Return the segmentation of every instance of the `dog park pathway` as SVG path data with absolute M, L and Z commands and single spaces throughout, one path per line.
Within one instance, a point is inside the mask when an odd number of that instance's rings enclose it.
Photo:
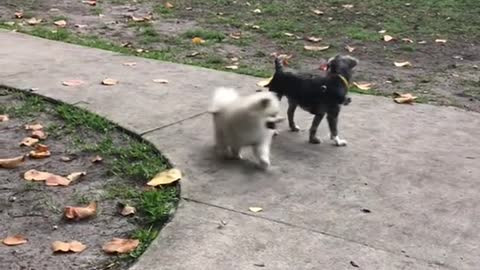
M 255 92 L 258 78 L 127 56 L 105 51 L 45 40 L 16 33 L 0 31 L 0 84 L 21 89 L 35 88 L 36 93 L 87 109 L 103 116 L 154 143 L 186 175 L 182 182 L 182 200 L 174 217 L 132 269 L 137 270 L 170 269 L 174 270 L 323 269 L 327 270 L 344 269 L 477 269 L 480 264 L 480 164 L 480 115 L 455 108 L 424 105 L 399 105 L 384 97 L 353 95 L 352 104 L 344 108 L 340 117 L 339 133 L 350 142 L 347 147 L 335 148 L 329 140 L 319 145 L 307 144 L 307 132 L 290 133 L 283 123 L 272 147 L 272 169 L 267 172 L 258 171 L 250 162 L 230 162 L 217 160 L 212 153 L 212 122 L 206 111 L 213 87 L 222 85 L 236 87 L 243 93 Z M 302 128 L 308 128 L 312 117 L 298 110 L 297 121 Z M 76 87 L 64 87 L 61 82 L 69 79 L 81 79 L 87 83 Z M 105 87 L 99 83 L 106 78 L 119 79 L 119 84 Z M 326 123 L 322 123 L 318 135 L 327 138 Z M 261 207 L 264 211 L 253 214 L 248 207 Z M 169 84 L 154 83 L 152 79 L 167 79 Z M 136 66 L 125 66 L 124 62 L 136 62 Z

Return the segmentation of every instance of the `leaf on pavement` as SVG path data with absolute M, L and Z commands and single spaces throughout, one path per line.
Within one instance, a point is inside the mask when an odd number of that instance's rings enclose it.
M 118 84 L 119 81 L 115 79 L 109 78 L 107 78 L 103 80 L 102 83 L 103 85 L 112 86 Z
M 249 211 L 256 213 L 263 211 L 263 208 L 259 207 L 249 207 Z
M 85 83 L 84 81 L 76 79 L 71 79 L 73 80 L 67 80 L 62 82 L 62 85 L 67 86 L 79 86 Z
M 83 251 L 87 248 L 87 246 L 77 241 L 66 242 L 58 241 L 54 241 L 52 244 L 52 250 L 55 252 L 65 252 L 63 253 L 70 252 L 79 253 Z

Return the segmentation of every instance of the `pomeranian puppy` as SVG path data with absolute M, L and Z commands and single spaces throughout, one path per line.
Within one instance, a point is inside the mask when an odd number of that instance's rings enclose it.
M 220 87 L 215 90 L 212 101 L 208 111 L 213 115 L 215 142 L 215 146 L 217 151 L 221 156 L 234 159 L 242 159 L 241 153 L 242 147 L 252 146 L 254 156 L 259 160 L 261 168 L 267 169 L 270 165 L 270 150 L 272 138 L 276 123 L 285 120 L 278 116 L 280 109 L 278 98 L 272 92 L 259 92 L 246 96 L 239 96 L 236 90 L 230 88 Z

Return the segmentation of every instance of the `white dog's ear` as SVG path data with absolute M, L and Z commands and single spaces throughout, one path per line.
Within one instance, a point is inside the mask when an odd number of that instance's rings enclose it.
M 268 108 L 266 107 L 270 106 L 271 102 L 271 99 L 269 98 L 263 98 L 261 99 L 260 99 L 259 103 L 262 109 L 263 108 Z

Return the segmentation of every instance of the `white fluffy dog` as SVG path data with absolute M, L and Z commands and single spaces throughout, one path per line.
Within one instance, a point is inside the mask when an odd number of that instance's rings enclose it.
M 211 105 L 209 111 L 213 116 L 216 146 L 217 151 L 223 156 L 230 158 L 238 159 L 242 158 L 240 153 L 242 147 L 252 146 L 254 155 L 259 159 L 261 167 L 265 169 L 269 167 L 270 163 L 270 147 L 274 130 L 275 124 L 285 119 L 278 116 L 280 110 L 278 98 L 273 94 L 269 92 L 259 92 L 246 96 L 239 96 L 237 92 L 231 88 L 220 87 L 215 90 Z

